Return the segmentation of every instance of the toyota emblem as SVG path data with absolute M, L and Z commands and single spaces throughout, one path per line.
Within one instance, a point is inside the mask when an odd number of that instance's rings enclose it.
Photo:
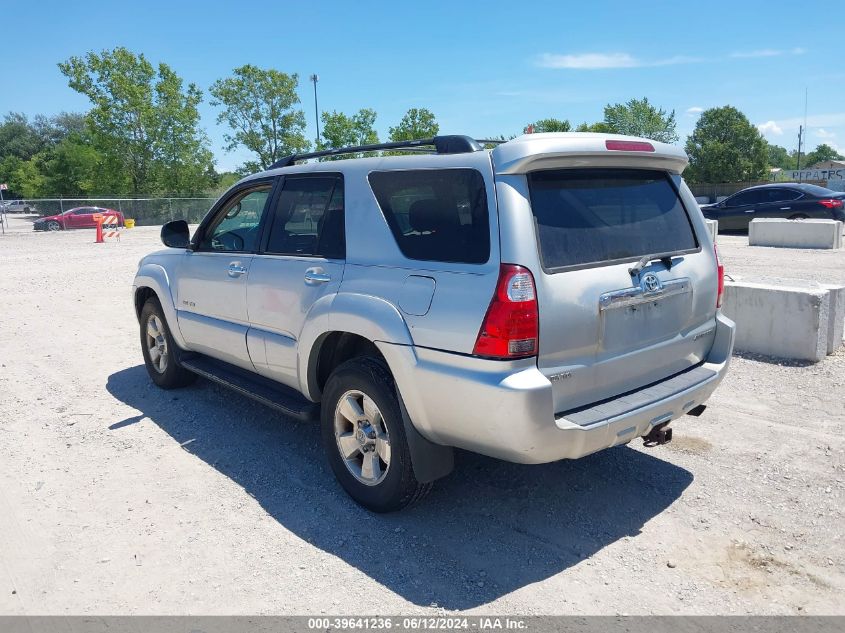
M 644 291 L 650 293 L 656 292 L 661 289 L 662 285 L 659 279 L 656 275 L 652 273 L 648 273 L 642 278 L 641 285 Z

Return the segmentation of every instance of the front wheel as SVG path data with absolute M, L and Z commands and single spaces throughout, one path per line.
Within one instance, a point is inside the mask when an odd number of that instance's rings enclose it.
M 57 221 L 49 221 L 47 224 L 47 230 L 52 231 L 58 231 L 62 229 L 62 228 L 61 224 Z
M 332 469 L 341 486 L 359 504 L 375 512 L 388 512 L 401 509 L 422 498 L 431 488 L 431 484 L 420 484 L 414 475 L 394 380 L 386 366 L 374 358 L 364 357 L 350 360 L 340 366 L 332 373 L 327 382 L 322 403 L 321 418 L 323 446 Z
M 150 377 L 157 386 L 165 389 L 169 389 L 187 386 L 196 380 L 196 375 L 182 367 L 178 362 L 178 349 L 171 335 L 160 304 L 157 298 L 149 298 L 142 308 L 140 319 L 140 335 L 143 355 L 147 371 Z

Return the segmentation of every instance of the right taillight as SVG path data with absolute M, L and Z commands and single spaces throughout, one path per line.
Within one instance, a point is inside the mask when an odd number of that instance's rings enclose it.
M 472 354 L 484 357 L 506 359 L 523 358 L 536 355 L 538 348 L 538 310 L 535 286 L 533 276 L 527 268 L 511 264 L 502 264 L 495 292 L 481 327 Z
M 717 266 L 717 275 L 718 279 L 717 284 L 717 295 L 716 306 L 717 308 L 721 307 L 724 290 L 724 267 L 720 262 L 716 245 L 714 243 L 714 250 Z
M 843 201 L 839 199 L 823 199 L 819 200 L 819 204 L 829 209 L 839 209 L 843 207 Z

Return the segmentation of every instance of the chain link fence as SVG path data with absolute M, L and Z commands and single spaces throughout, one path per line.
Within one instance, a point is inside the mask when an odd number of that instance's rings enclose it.
M 44 216 L 59 214 L 80 207 L 98 207 L 121 211 L 126 218 L 135 220 L 136 225 L 159 225 L 175 219 L 184 219 L 191 223 L 198 223 L 205 215 L 214 203 L 217 198 L 205 197 L 188 198 L 180 197 L 148 198 L 123 198 L 119 197 L 109 198 L 99 197 L 95 198 L 47 198 L 26 200 L 25 205 L 29 212 Z

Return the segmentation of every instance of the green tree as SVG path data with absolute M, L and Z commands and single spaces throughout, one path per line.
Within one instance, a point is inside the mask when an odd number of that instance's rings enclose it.
M 604 109 L 604 122 L 613 133 L 649 138 L 659 142 L 670 143 L 675 143 L 678 139 L 674 110 L 668 114 L 663 109 L 659 109 L 650 104 L 647 98 L 640 99 L 631 99 L 625 104 L 608 104 Z
M 567 120 L 561 120 L 553 118 L 547 118 L 538 120 L 525 126 L 523 132 L 527 134 L 530 128 L 534 133 L 561 132 L 569 132 L 571 129 L 571 123 Z
M 389 136 L 390 140 L 396 142 L 401 141 L 431 138 L 438 135 L 439 131 L 439 125 L 436 121 L 435 115 L 429 110 L 425 108 L 410 108 L 395 127 L 389 128 Z
M 806 154 L 806 155 L 802 160 L 802 166 L 811 167 L 816 164 L 823 162 L 834 160 L 843 160 L 845 157 L 830 146 L 826 144 L 820 144 L 812 151 Z
M 98 54 L 90 51 L 83 57 L 73 57 L 58 66 L 72 88 L 87 96 L 94 105 L 87 117 L 94 144 L 106 158 L 100 166 L 98 177 L 100 184 L 119 192 L 129 189 L 133 193 L 149 193 L 161 188 L 156 181 L 168 168 L 174 168 L 181 173 L 211 170 L 211 154 L 198 149 L 205 148 L 207 141 L 198 127 L 199 120 L 196 110 L 199 89 L 192 83 L 183 94 L 181 80 L 166 64 L 160 63 L 156 70 L 143 54 L 137 55 L 123 47 Z M 178 148 L 178 159 L 173 153 L 173 148 Z
M 786 148 L 780 146 L 767 143 L 766 145 L 767 155 L 767 164 L 770 168 L 793 169 L 795 168 L 795 161 Z
M 18 166 L 12 174 L 10 180 L 10 187 L 24 198 L 36 198 L 40 196 L 44 185 L 44 177 L 35 160 L 26 161 L 21 161 Z
M 686 141 L 686 151 L 690 159 L 690 165 L 684 177 L 693 182 L 742 182 L 765 177 L 768 159 L 766 143 L 759 131 L 753 126 L 745 115 L 731 105 L 705 110 L 700 116 L 693 133 Z
M 171 193 L 199 193 L 212 185 L 213 156 L 208 147 L 208 140 L 204 132 L 200 131 L 200 115 L 198 109 L 204 95 L 196 85 L 190 84 L 184 90 L 182 80 L 168 66 L 159 69 L 159 80 L 155 88 L 158 120 L 154 142 L 156 151 L 155 180 L 160 191 Z
M 209 90 L 213 98 L 211 105 L 223 107 L 217 119 L 218 123 L 225 123 L 232 130 L 224 136 L 229 151 L 242 146 L 254 153 L 257 159 L 246 164 L 243 168 L 255 171 L 267 168 L 282 156 L 305 151 L 311 146 L 305 137 L 305 116 L 303 111 L 296 106 L 301 102 L 296 92 L 298 85 L 298 74 L 291 75 L 272 69 L 261 69 L 250 64 L 234 69 L 232 77 L 216 80 Z
M 100 184 L 98 176 L 105 159 L 90 140 L 90 134 L 84 130 L 80 132 L 73 132 L 63 139 L 53 148 L 39 155 L 38 160 L 39 168 L 44 175 L 41 196 L 86 196 L 98 193 L 109 193 L 97 190 Z
M 378 135 L 374 127 L 377 114 L 373 109 L 362 109 L 352 116 L 337 112 L 323 112 L 321 116 L 323 127 L 323 137 L 317 146 L 317 150 L 378 143 Z M 348 155 L 333 157 L 328 157 L 323 160 L 333 160 L 350 157 Z
M 592 124 L 588 124 L 585 122 L 578 125 L 575 131 L 578 132 L 609 133 L 616 133 L 605 121 L 601 121 Z
M 4 159 L 9 156 L 13 156 L 24 161 L 29 160 L 43 148 L 44 144 L 43 140 L 24 114 L 20 113 L 10 112 L 4 116 L 3 122 L 0 126 L 0 160 Z

